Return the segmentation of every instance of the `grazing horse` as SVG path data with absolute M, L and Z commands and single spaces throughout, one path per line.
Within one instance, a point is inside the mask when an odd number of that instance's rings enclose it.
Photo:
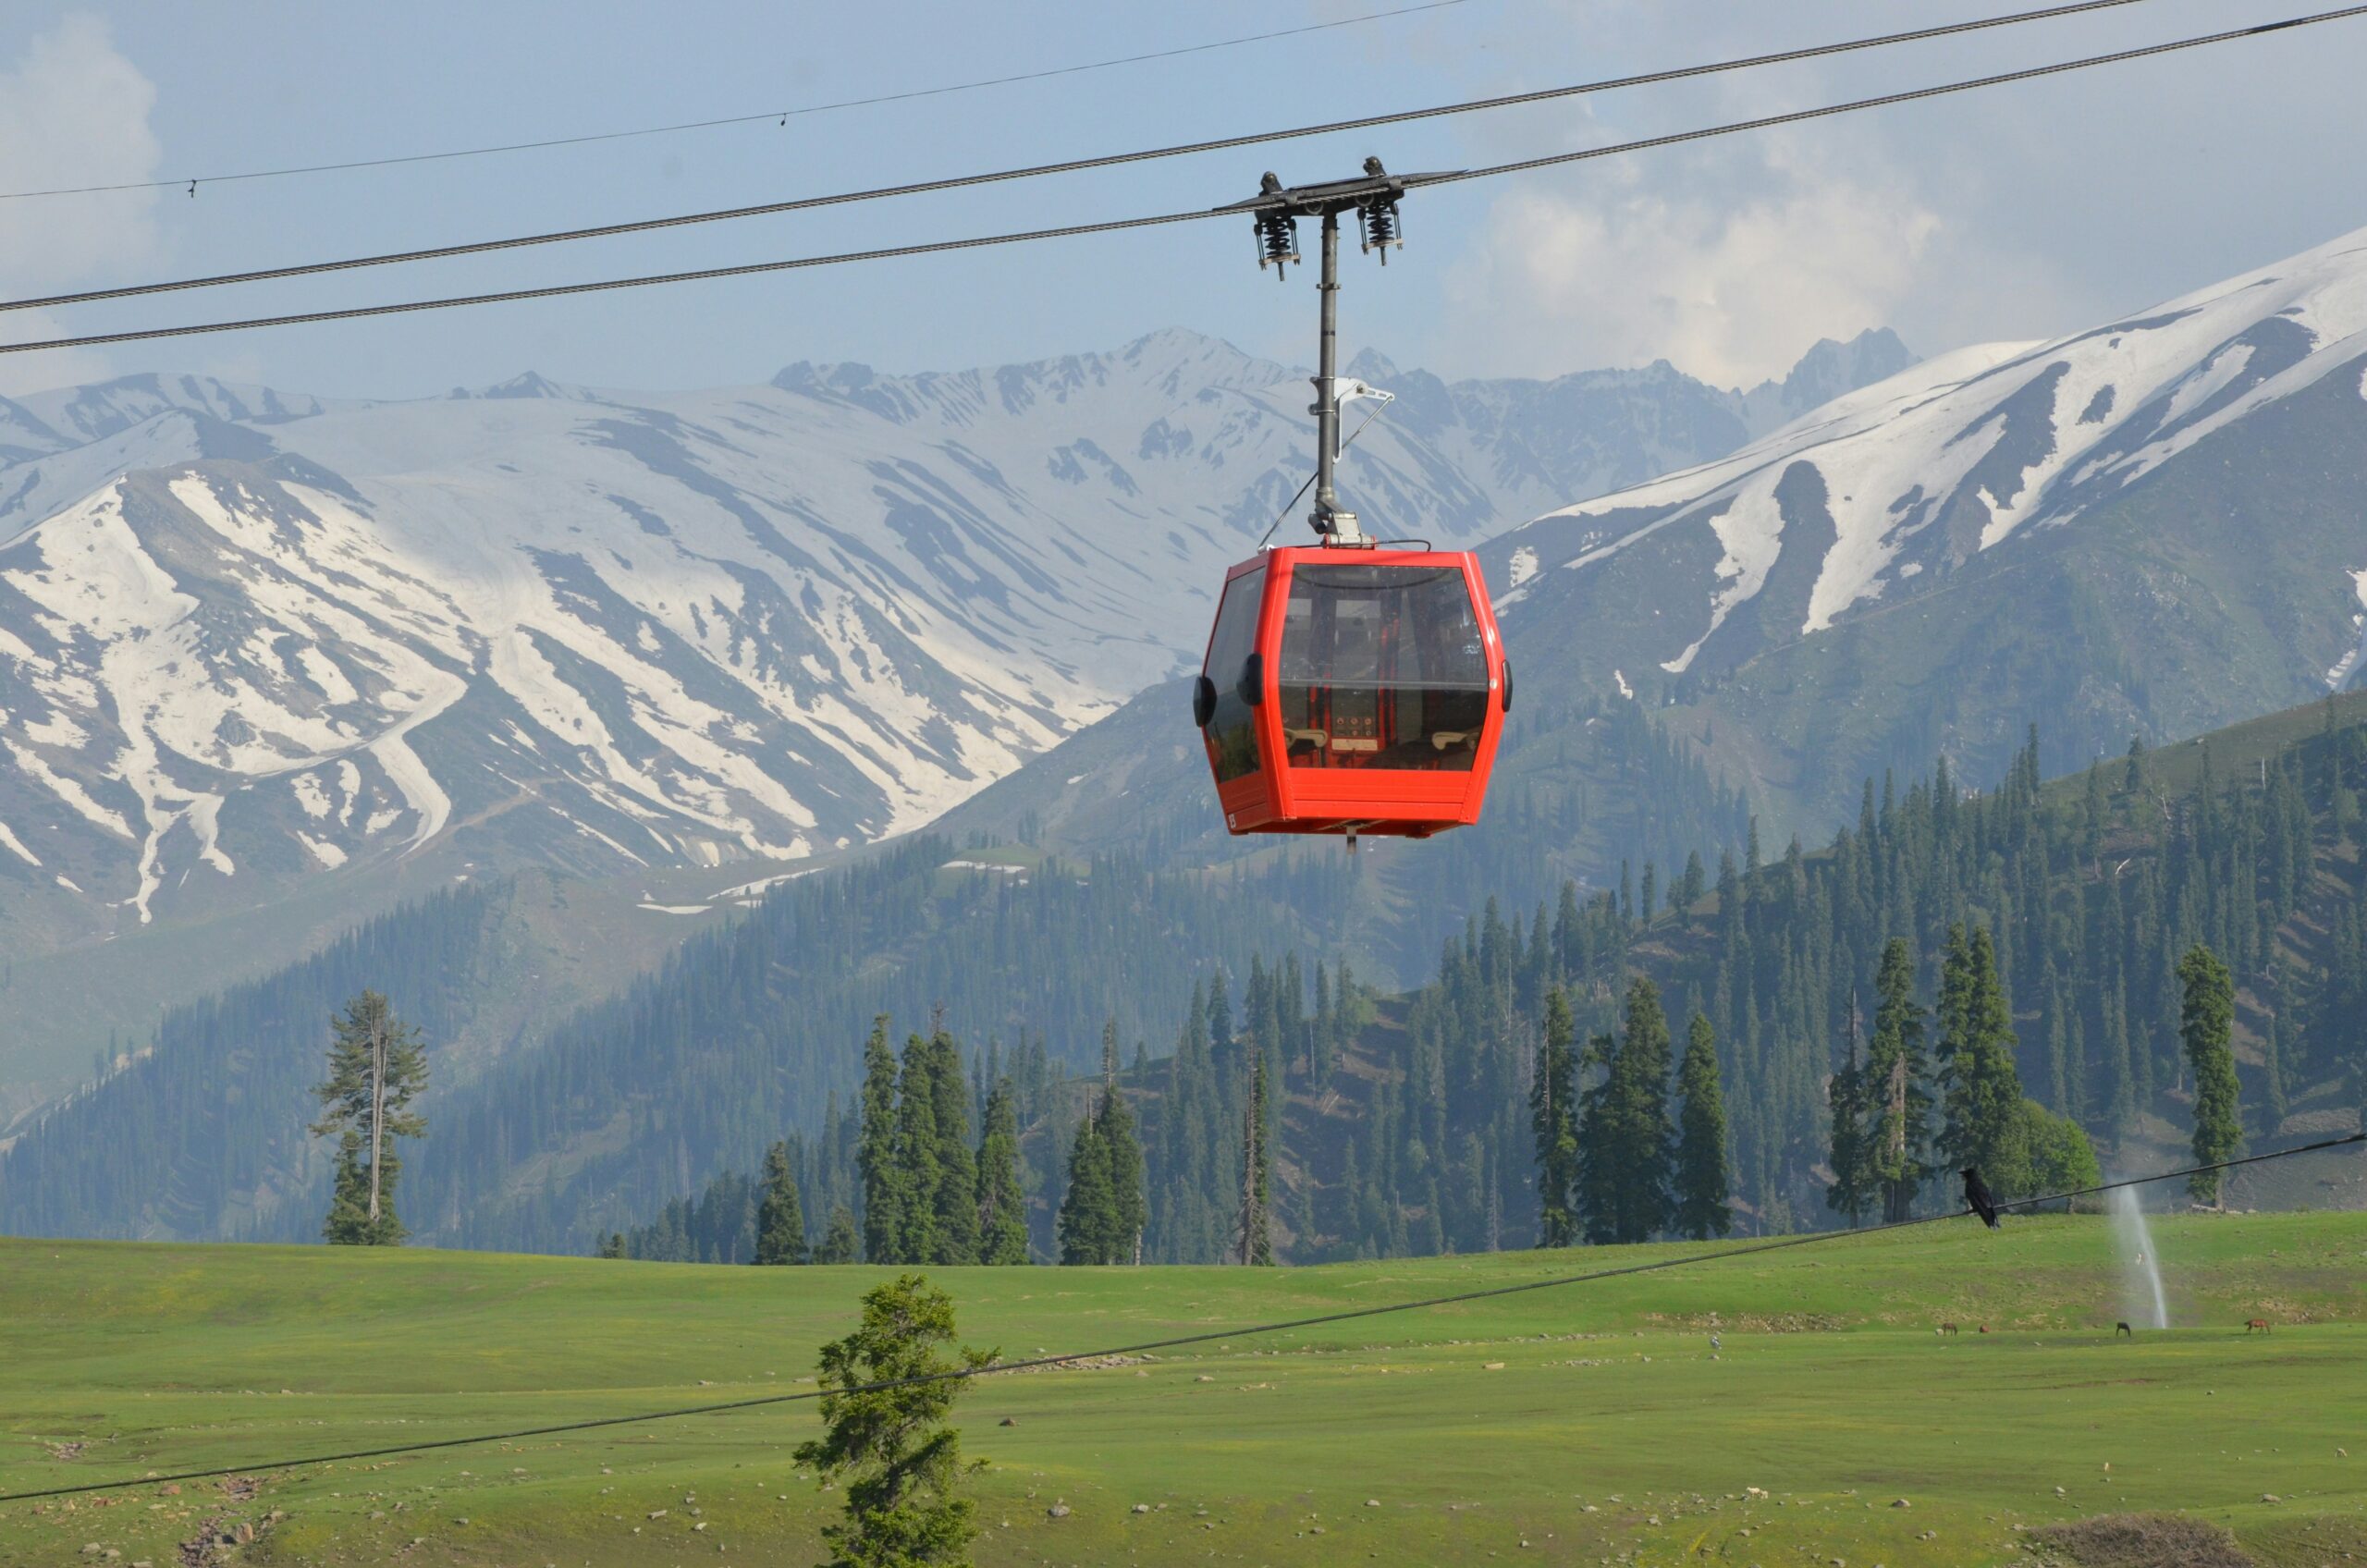
M 1953 1322 L 1943 1322 L 1935 1332 L 1944 1335 L 1954 1335 L 1959 1332 L 1957 1325 Z
M 2133 1331 L 2129 1324 L 2126 1321 L 2118 1321 L 2116 1326 L 2116 1337 L 2124 1336 L 2133 1338 Z
M 2255 1331 L 2264 1333 L 2272 1331 L 2272 1326 L 2269 1320 L 2263 1318 L 2248 1319 L 2247 1329 L 2248 1334 Z

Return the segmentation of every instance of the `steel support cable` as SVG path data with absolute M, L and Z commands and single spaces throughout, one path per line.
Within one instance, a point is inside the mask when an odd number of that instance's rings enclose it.
M 1123 153 L 724 209 L 327 261 L 1 301 L 0 311 L 43 309 L 170 292 L 452 258 L 537 246 L 607 238 L 1073 173 L 1532 104 L 1924 41 L 2141 3 L 2146 0 L 2079 0 L 2073 4 L 1805 48 L 1486 99 Z
M 1464 5 L 1468 0 L 1430 0 L 1419 4 L 1284 29 L 1084 63 L 967 81 L 743 115 L 483 146 L 213 175 L 3 192 L 0 202 L 152 190 L 215 185 L 448 161 L 672 134 L 804 116 L 1035 81 L 1186 56 L 1394 18 Z
M 1681 1256 L 1447 1294 L 1195 1333 L 1090 1351 L 1048 1355 L 864 1384 L 846 1390 L 823 1389 L 375 1448 L 0 1494 L 4 1504 L 267 1471 L 426 1452 L 817 1401 L 833 1394 L 870 1392 L 1024 1371 L 1281 1333 L 1652 1273 L 1903 1231 L 1969 1217 L 1970 1209 L 1956 1210 L 1846 1231 L 1813 1232 Z M 2264 1153 L 1994 1204 L 2000 1211 L 2023 1209 L 2367 1143 L 2367 1131 Z
M 0 355 L 289 325 L 309 325 L 483 304 L 502 303 L 740 276 L 1123 231 L 1239 214 L 1196 208 L 1184 212 L 847 252 L 420 300 L 0 344 Z M 1430 184 L 1484 178 L 1626 154 L 2039 79 L 2365 16 L 2367 5 L 2357 5 L 2278 21 L 1827 105 L 1459 172 L 1431 179 Z

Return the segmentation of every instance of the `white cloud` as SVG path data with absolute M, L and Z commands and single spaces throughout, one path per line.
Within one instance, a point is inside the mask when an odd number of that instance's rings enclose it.
M 1845 338 L 1889 323 L 1924 279 L 1926 257 L 1943 228 L 1942 218 L 1907 188 L 1792 167 L 1780 156 L 1767 156 L 1741 190 L 1732 179 L 1639 182 L 1583 198 L 1530 185 L 1507 194 L 1492 205 L 1479 242 L 1449 274 L 1444 336 L 1495 374 L 1552 375 L 1581 365 L 1634 365 L 1662 358 L 1714 384 L 1743 386 L 1783 374 L 1820 337 Z
M 156 89 L 138 67 L 116 50 L 105 24 L 92 16 L 72 14 L 31 40 L 22 58 L 0 68 L 0 191 L 152 179 L 162 150 L 149 123 Z M 0 202 L 0 294 L 15 295 L 139 271 L 158 259 L 155 192 L 124 192 Z M 0 392 L 55 386 L 105 374 L 105 362 L 95 355 L 45 354 L 0 356 Z M 53 335 L 66 325 L 58 320 L 12 313 L 0 335 L 10 341 Z

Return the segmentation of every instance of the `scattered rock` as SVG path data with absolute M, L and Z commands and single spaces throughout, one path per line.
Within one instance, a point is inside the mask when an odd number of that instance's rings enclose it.
M 1000 1426 L 1006 1427 L 1015 1427 L 1019 1424 L 1015 1417 L 1007 1416 L 1000 1419 Z
M 2260 1498 L 2261 1502 L 2272 1504 L 2282 1502 L 2281 1497 L 2273 1493 L 2263 1492 Z
M 1895 1509 L 1907 1509 L 1912 1506 L 1910 1501 L 1903 1497 L 1895 1500 L 1890 1506 Z
M 1365 1504 L 1367 1508 L 1377 1508 L 1380 1506 L 1379 1500 L 1375 1499 L 1367 1499 Z
M 702 1520 L 692 1525 L 693 1532 L 704 1532 L 709 1528 L 708 1522 Z
M 1073 1513 L 1072 1509 L 1063 1502 L 1056 1502 L 1047 1510 L 1048 1516 L 1056 1519 L 1067 1517 Z
M 1131 1512 L 1135 1514 L 1147 1514 L 1152 1511 L 1147 1503 L 1137 1503 L 1132 1506 Z
M 1491 1371 L 1505 1369 L 1506 1363 L 1502 1362 L 1490 1362 L 1483 1365 L 1483 1369 Z
M 1211 1383 L 1215 1380 L 1212 1375 L 1202 1374 L 1196 1377 L 1195 1381 L 1198 1383 Z
M 649 1512 L 644 1517 L 653 1521 L 666 1517 L 669 1512 L 666 1509 L 661 1508 Z

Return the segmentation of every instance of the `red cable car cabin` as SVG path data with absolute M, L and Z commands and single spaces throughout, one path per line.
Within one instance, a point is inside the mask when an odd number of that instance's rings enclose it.
M 1423 837 L 1478 819 L 1510 698 L 1510 674 L 1478 563 L 1469 552 L 1282 546 L 1234 567 L 1228 573 L 1194 704 L 1231 833 L 1334 833 Z

